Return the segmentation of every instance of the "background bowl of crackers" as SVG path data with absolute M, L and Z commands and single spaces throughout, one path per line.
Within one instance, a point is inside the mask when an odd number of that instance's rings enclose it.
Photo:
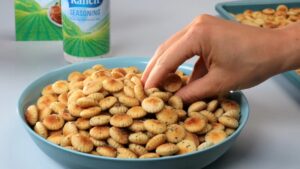
M 296 22 L 300 22 L 300 0 L 262 0 L 256 1 L 252 0 L 250 1 L 244 0 L 242 1 L 223 2 L 216 4 L 215 8 L 221 17 L 225 19 L 235 21 L 239 23 L 256 27 L 259 27 L 267 29 L 274 29 L 284 27 L 288 25 L 292 24 Z M 297 87 L 300 87 L 300 75 L 299 70 L 288 71 L 282 74 L 293 84 Z
M 24 115 L 26 109 L 29 105 L 34 103 L 40 95 L 40 91 L 48 84 L 60 79 L 66 79 L 69 73 L 76 71 L 82 71 L 91 67 L 96 64 L 101 64 L 109 68 L 122 67 L 135 66 L 141 70 L 144 70 L 150 58 L 132 57 L 116 57 L 87 62 L 80 63 L 69 65 L 64 67 L 50 72 L 37 79 L 27 86 L 21 95 L 18 104 L 18 112 L 24 127 L 34 142 L 46 155 L 66 168 L 78 169 L 87 168 L 94 169 L 98 168 L 121 169 L 132 169 L 136 168 L 151 169 L 163 169 L 167 168 L 178 169 L 182 169 L 187 168 L 192 169 L 196 168 L 198 169 L 208 165 L 225 153 L 231 146 L 237 138 L 242 130 L 245 126 L 249 115 L 249 106 L 245 95 L 241 92 L 233 92 L 229 94 L 229 98 L 239 103 L 241 110 L 241 117 L 239 121 L 240 124 L 236 131 L 222 142 L 218 144 L 201 151 L 197 151 L 190 153 L 181 155 L 171 156 L 149 159 L 124 159 L 112 158 L 83 153 L 63 148 L 46 140 L 34 132 L 26 122 Z M 194 65 L 184 64 L 179 69 L 185 73 L 190 75 Z

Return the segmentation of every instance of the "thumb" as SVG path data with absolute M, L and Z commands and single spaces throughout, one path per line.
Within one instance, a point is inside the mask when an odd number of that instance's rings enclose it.
M 220 78 L 221 80 L 221 78 L 217 76 L 212 72 L 210 72 L 201 78 L 193 81 L 189 83 L 184 87 L 177 92 L 176 95 L 180 96 L 183 100 L 183 101 L 187 103 L 191 103 L 205 98 L 208 97 L 214 96 L 221 93 L 222 88 L 222 84 Z

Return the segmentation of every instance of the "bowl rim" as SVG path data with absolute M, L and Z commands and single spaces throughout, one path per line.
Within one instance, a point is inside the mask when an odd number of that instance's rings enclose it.
M 240 123 L 238 128 L 236 129 L 234 133 L 229 136 L 221 142 L 215 145 L 213 145 L 203 150 L 198 150 L 185 154 L 155 158 L 148 158 L 144 159 L 136 158 L 138 159 L 120 158 L 115 158 L 95 155 L 81 152 L 65 148 L 61 146 L 55 144 L 47 140 L 36 133 L 34 131 L 31 127 L 27 124 L 22 116 L 25 112 L 21 106 L 26 94 L 35 83 L 40 80 L 55 73 L 80 66 L 92 64 L 101 64 L 101 62 L 108 62 L 124 60 L 128 61 L 130 60 L 136 63 L 143 63 L 147 65 L 148 61 L 149 61 L 150 57 L 126 57 L 128 56 L 117 57 L 117 56 L 112 58 L 103 58 L 99 60 L 86 61 L 72 64 L 63 66 L 62 67 L 51 70 L 48 72 L 41 75 L 37 78 L 32 81 L 22 90 L 21 94 L 17 103 L 17 111 L 21 121 L 27 132 L 44 143 L 59 149 L 59 150 L 64 151 L 70 153 L 74 153 L 75 155 L 104 160 L 113 161 L 122 161 L 133 162 L 154 161 L 169 160 L 181 158 L 186 158 L 193 155 L 198 154 L 209 151 L 214 148 L 221 146 L 226 142 L 234 137 L 238 136 L 239 134 L 245 126 L 248 120 L 250 110 L 248 101 L 245 95 L 240 91 L 233 91 L 240 95 L 245 102 L 245 120 Z M 189 63 L 184 63 L 179 67 L 192 70 L 193 65 Z

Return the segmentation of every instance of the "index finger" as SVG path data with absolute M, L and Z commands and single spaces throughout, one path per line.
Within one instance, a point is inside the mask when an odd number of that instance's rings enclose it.
M 159 83 L 167 74 L 172 72 L 178 68 L 178 66 L 191 57 L 195 55 L 194 54 L 193 50 L 195 46 L 190 36 L 186 34 L 185 34 L 177 41 L 165 51 L 162 56 L 158 58 L 156 63 L 150 73 L 148 78 L 147 79 L 145 85 L 146 90 L 147 88 L 156 87 Z
M 151 59 L 146 68 L 143 74 L 142 79 L 143 83 L 145 83 L 146 82 L 148 78 L 150 73 L 155 65 L 160 56 L 175 42 L 183 36 L 187 31 L 191 24 L 189 24 L 180 31 L 178 32 L 169 39 L 163 43 L 163 45 L 158 49 L 156 51 L 154 55 Z

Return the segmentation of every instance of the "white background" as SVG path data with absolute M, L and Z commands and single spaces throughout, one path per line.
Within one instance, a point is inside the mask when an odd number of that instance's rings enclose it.
M 21 124 L 16 111 L 17 100 L 24 87 L 30 82 L 46 72 L 67 64 L 63 58 L 62 43 L 57 41 L 53 42 L 16 42 L 14 30 L 14 6 L 12 0 L 1 0 L 0 5 L 0 100 L 1 107 L 0 116 L 0 169 L 39 169 L 43 168 L 52 169 L 61 169 L 60 165 L 48 158 L 32 141 Z M 250 118 L 246 127 L 231 149 L 217 161 L 206 169 L 251 169 L 255 168 L 274 169 L 299 169 L 300 153 L 300 90 L 292 85 L 281 76 L 277 76 L 256 87 L 244 91 L 249 101 L 251 109 Z M 112 50 L 109 56 L 151 56 L 158 45 L 189 22 L 196 16 L 203 13 L 215 14 L 214 5 L 221 0 L 122 0 L 112 0 L 111 6 L 112 24 Z

